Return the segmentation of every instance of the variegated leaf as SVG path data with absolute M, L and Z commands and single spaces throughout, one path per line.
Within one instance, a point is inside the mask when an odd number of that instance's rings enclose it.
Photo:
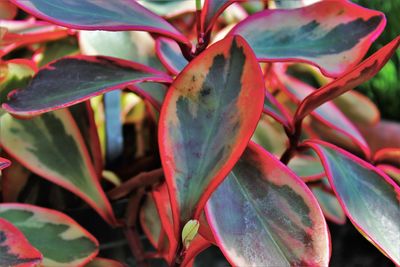
M 305 184 L 292 172 L 275 157 L 253 143 L 251 143 L 226 179 L 212 195 L 206 206 L 206 214 L 217 243 L 230 263 L 235 266 L 328 266 L 330 254 L 329 235 L 325 220 L 316 200 Z
M 238 34 L 244 37 L 254 50 L 259 60 L 266 61 L 294 61 L 307 62 L 318 66 L 326 75 L 335 77 L 354 67 L 363 57 L 372 43 L 384 29 L 386 22 L 384 15 L 377 11 L 366 9 L 348 1 L 337 0 L 339 1 L 324 1 L 302 8 L 286 10 L 265 10 L 248 17 L 237 25 L 229 34 Z
M 25 267 L 33 267 L 38 265 L 42 260 L 42 255 L 36 248 L 31 245 L 21 231 L 12 224 L 6 220 L 0 218 L 0 266 Z
M 264 84 L 261 70 L 251 49 L 241 37 L 228 37 L 214 44 L 193 60 L 175 80 L 168 92 L 161 111 L 159 126 L 159 140 L 160 152 L 168 186 L 171 193 L 176 236 L 180 232 L 180 228 L 189 220 L 199 216 L 204 205 L 209 196 L 218 184 L 223 180 L 240 156 L 254 131 L 262 111 L 264 96 Z
M 5 151 L 15 158 L 28 169 L 37 174 L 71 191 L 83 199 L 90 205 L 108 222 L 112 224 L 116 223 L 111 206 L 104 193 L 100 185 L 93 165 L 83 139 L 76 124 L 68 110 L 65 109 L 50 113 L 47 113 L 30 120 L 18 120 L 7 114 L 1 116 L 0 142 Z
M 98 252 L 98 243 L 96 239 L 82 227 L 69 217 L 62 213 L 57 211 L 26 204 L 0 204 L 0 217 L 10 222 L 22 232 L 31 244 L 43 254 L 43 266 L 54 266 L 61 267 L 80 266 L 91 260 Z
M 82 102 L 90 98 L 107 92 L 112 90 L 119 89 L 136 82 L 152 81 L 159 82 L 171 82 L 171 78 L 164 73 L 140 64 L 120 59 L 108 57 L 83 56 L 67 57 L 54 62 L 39 71 L 27 88 L 11 92 L 9 101 L 1 106 L 7 111 L 20 117 L 31 116 L 66 107 Z

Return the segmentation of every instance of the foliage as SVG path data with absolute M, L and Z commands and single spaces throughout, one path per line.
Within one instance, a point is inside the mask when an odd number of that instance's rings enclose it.
M 400 153 L 399 130 L 399 124 L 380 124 L 380 112 L 373 102 L 353 89 L 359 86 L 377 88 L 380 98 L 391 98 L 398 106 L 398 92 L 392 89 L 398 82 L 398 58 L 392 58 L 400 44 L 396 22 L 389 18 L 390 28 L 384 31 L 386 20 L 384 13 L 363 7 L 346 0 L 250 1 L 217 0 L 168 1 L 99 0 L 95 1 L 67 0 L 12 0 L 0 3 L 0 153 L 1 188 L 0 217 L 0 266 L 113 266 L 133 265 L 146 266 L 158 258 L 170 266 L 202 265 L 200 253 L 211 246 L 218 247 L 232 266 L 329 266 L 331 247 L 327 221 L 343 225 L 348 218 L 361 234 L 394 263 L 400 265 L 399 243 Z M 385 117 L 396 117 L 396 106 L 385 110 Z M 130 250 L 114 252 L 120 242 L 128 244 Z M 373 44 L 382 32 L 385 40 L 384 45 Z M 379 133 L 367 129 L 381 126 Z

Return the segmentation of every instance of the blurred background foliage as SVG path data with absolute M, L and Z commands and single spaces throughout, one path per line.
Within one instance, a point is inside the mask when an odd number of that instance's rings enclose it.
M 357 88 L 358 91 L 364 94 L 377 104 L 383 119 L 386 119 L 400 121 L 400 48 L 397 52 L 380 72 L 372 79 Z M 372 46 L 369 52 L 370 55 L 389 42 L 397 36 L 400 35 L 400 24 L 399 20 L 400 8 L 400 0 L 352 0 L 356 3 L 368 8 L 378 10 L 384 13 L 387 19 L 387 24 L 383 33 Z

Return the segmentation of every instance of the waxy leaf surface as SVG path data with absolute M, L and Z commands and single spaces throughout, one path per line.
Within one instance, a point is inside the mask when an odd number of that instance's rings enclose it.
M 68 110 L 64 109 L 55 112 L 47 113 L 30 120 L 18 120 L 7 114 L 1 116 L 1 123 L 0 142 L 5 151 L 15 158 L 28 169 L 37 174 L 71 191 L 83 199 L 90 205 L 109 223 L 114 224 L 115 220 L 111 207 L 98 181 L 98 178 L 83 139 L 78 129 L 76 124 Z
M 130 31 L 147 31 L 167 36 L 186 43 L 187 39 L 165 20 L 147 9 L 135 1 L 131 0 L 115 0 L 111 1 L 105 0 L 88 1 L 74 0 L 12 0 L 12 2 L 27 12 L 46 21 L 69 28 L 84 30 Z
M 240 22 L 230 33 L 242 35 L 254 50 L 259 60 L 266 61 L 304 61 L 318 66 L 326 75 L 335 77 L 352 68 L 362 59 L 371 44 L 383 30 L 386 22 L 384 15 L 377 11 L 366 9 L 348 1 L 324 1 L 303 8 L 288 10 L 266 10 L 255 14 Z
M 22 232 L 31 244 L 43 254 L 43 266 L 56 266 L 60 267 L 75 266 L 80 266 L 91 260 L 98 252 L 98 243 L 96 239 L 82 227 L 69 217 L 62 213 L 57 211 L 38 207 L 26 204 L 0 204 L 0 217 L 10 222 Z
M 156 42 L 156 52 L 158 56 L 163 64 L 172 74 L 177 75 L 188 63 L 187 59 L 183 56 L 178 44 L 172 40 L 165 38 L 158 38 Z
M 20 116 L 31 116 L 73 105 L 84 101 L 90 98 L 115 89 L 120 89 L 132 83 L 147 81 L 170 82 L 171 78 L 167 75 L 161 72 L 146 66 L 116 58 L 104 57 L 80 56 L 65 58 L 57 61 L 41 69 L 31 82 L 28 87 L 22 90 L 13 91 L 10 96 L 10 100 L 2 106 L 4 109 L 13 114 Z
M 313 148 L 320 157 L 325 169 L 330 183 L 337 196 L 339 201 L 350 220 L 363 235 L 397 264 L 400 264 L 400 253 L 399 246 L 400 226 L 399 222 L 400 214 L 399 202 L 400 198 L 400 188 L 388 177 L 381 171 L 368 163 L 337 147 L 321 141 L 310 141 L 306 144 Z
M 251 49 L 242 38 L 237 36 L 227 38 L 214 44 L 192 61 L 188 65 L 176 79 L 167 93 L 161 112 L 159 126 L 159 143 L 161 157 L 172 201 L 172 208 L 174 216 L 175 233 L 179 233 L 179 223 L 184 224 L 194 216 L 198 217 L 207 199 L 214 189 L 225 177 L 243 152 L 254 130 L 261 115 L 264 97 L 264 87 L 262 73 L 257 61 Z
M 0 218 L 0 266 L 26 267 L 30 267 L 37 266 L 42 260 L 42 255 L 36 248 L 31 245 L 21 231 L 6 220 Z
M 207 218 L 218 245 L 230 263 L 235 266 L 328 266 L 330 252 L 328 232 L 325 220 L 316 200 L 305 184 L 275 157 L 256 145 L 251 143 L 226 179 L 216 190 L 212 195 L 206 206 Z
M 344 74 L 340 77 L 324 86 L 308 96 L 302 101 L 297 110 L 294 118 L 294 122 L 297 122 L 301 120 L 315 109 L 324 103 L 335 98 L 344 93 L 367 81 L 377 74 L 390 58 L 396 50 L 400 44 L 400 36 L 399 36 L 355 67 Z

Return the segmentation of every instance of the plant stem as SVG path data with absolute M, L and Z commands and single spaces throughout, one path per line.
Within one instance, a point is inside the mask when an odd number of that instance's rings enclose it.
M 162 168 L 160 168 L 147 172 L 142 172 L 135 176 L 131 178 L 116 188 L 113 189 L 108 192 L 108 196 L 112 199 L 118 199 L 123 197 L 127 195 L 134 190 L 135 190 L 141 187 L 146 187 L 151 186 L 160 182 L 163 180 L 164 173 Z
M 292 131 L 289 129 L 285 128 L 285 131 L 289 139 L 289 146 L 282 155 L 280 159 L 280 161 L 286 165 L 287 165 L 290 160 L 295 154 L 297 150 L 300 139 L 300 138 L 302 131 L 302 120 L 298 122 L 294 125 L 294 130 Z
M 172 262 L 171 267 L 180 267 L 183 262 L 186 255 L 186 248 L 184 247 L 182 242 L 179 238 L 178 245 L 174 259 L 174 262 Z

